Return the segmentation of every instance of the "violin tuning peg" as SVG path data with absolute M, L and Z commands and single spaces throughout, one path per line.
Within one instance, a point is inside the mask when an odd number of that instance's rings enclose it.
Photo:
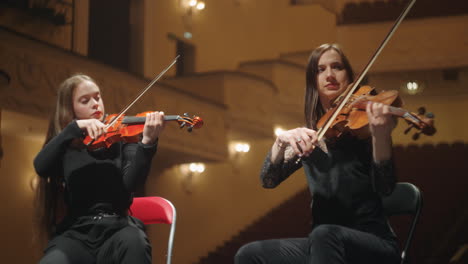
M 413 140 L 418 140 L 419 139 L 420 133 L 415 133 L 412 137 Z
M 193 126 L 189 126 L 187 129 L 188 132 L 192 132 L 193 128 Z
M 180 126 L 181 129 L 185 127 L 186 123 L 181 123 Z
M 411 124 L 406 130 L 405 128 L 404 134 L 408 134 L 410 130 L 415 126 Z
M 432 112 L 428 112 L 426 115 L 427 118 L 429 118 L 433 119 L 435 116 Z
M 423 115 L 424 115 L 426 111 L 425 107 L 419 107 L 418 110 L 418 114 Z
M 183 116 L 185 117 L 189 117 L 189 114 L 188 113 L 184 113 Z

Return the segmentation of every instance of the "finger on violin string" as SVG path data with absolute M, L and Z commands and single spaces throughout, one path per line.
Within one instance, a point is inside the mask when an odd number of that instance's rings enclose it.
M 380 103 L 374 103 L 371 105 L 372 111 L 372 112 L 374 115 L 378 115 L 381 114 L 382 106 L 382 104 Z
M 376 103 L 372 101 L 368 101 L 366 107 L 367 114 L 368 113 L 373 114 L 373 113 L 375 110 Z
M 373 110 L 379 114 L 389 114 L 389 106 L 382 103 L 376 103 L 373 105 L 374 109 Z
M 391 114 L 390 109 L 391 108 L 387 105 L 383 105 L 382 108 L 382 113 L 385 115 L 389 115 Z
M 155 124 L 156 120 L 156 112 L 152 112 L 147 114 L 147 119 L 145 123 L 147 125 L 151 125 L 151 126 Z
M 368 101 L 367 105 L 366 106 L 366 112 L 370 122 L 372 120 L 377 116 L 378 112 L 378 109 L 377 104 L 379 104 L 371 101 Z
M 163 122 L 164 120 L 164 112 L 162 111 L 160 112 L 159 113 L 159 121 Z

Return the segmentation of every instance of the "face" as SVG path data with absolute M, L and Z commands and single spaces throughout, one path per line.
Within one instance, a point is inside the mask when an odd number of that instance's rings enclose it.
M 323 105 L 329 107 L 331 101 L 338 97 L 345 90 L 349 84 L 348 74 L 343 64 L 342 59 L 339 53 L 335 49 L 330 49 L 323 53 L 318 62 L 317 85 L 318 90 L 320 99 Z
M 100 90 L 96 84 L 91 81 L 85 80 L 80 83 L 75 89 L 73 93 L 73 106 L 76 119 L 97 119 L 102 120 L 104 116 L 104 106 L 103 101 L 101 97 Z

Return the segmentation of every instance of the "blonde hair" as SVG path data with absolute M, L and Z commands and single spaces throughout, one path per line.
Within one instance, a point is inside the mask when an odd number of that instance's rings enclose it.
M 38 233 L 40 240 L 49 239 L 53 236 L 58 219 L 64 214 L 65 207 L 63 193 L 64 189 L 63 184 L 63 176 L 55 177 L 45 176 L 47 177 L 38 177 L 39 181 L 36 190 L 36 197 L 35 201 L 36 205 L 36 223 L 38 226 Z M 52 113 L 44 145 L 61 132 L 75 117 L 73 102 L 73 95 L 75 90 L 78 85 L 85 81 L 96 82 L 90 77 L 83 74 L 75 74 L 62 82 L 57 91 L 57 97 L 55 107 Z

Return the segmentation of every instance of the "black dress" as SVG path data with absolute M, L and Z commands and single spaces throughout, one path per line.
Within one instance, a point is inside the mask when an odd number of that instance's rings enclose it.
M 84 263 L 82 256 L 86 255 L 86 262 L 93 263 L 118 263 L 128 257 L 114 251 L 117 244 L 120 251 L 139 252 L 145 256 L 131 256 L 134 260 L 140 258 L 151 261 L 151 249 L 144 232 L 144 226 L 138 219 L 128 216 L 127 212 L 132 200 L 133 194 L 137 188 L 142 186 L 146 180 L 150 167 L 152 158 L 156 151 L 156 145 L 145 145 L 141 143 L 126 144 L 118 143 L 114 144 L 107 150 L 96 152 L 90 152 L 84 147 L 74 147 L 73 141 L 82 137 L 83 133 L 74 120 L 58 135 L 51 140 L 39 153 L 34 160 L 34 166 L 39 176 L 44 177 L 63 177 L 65 203 L 67 208 L 65 217 L 56 227 L 54 238 L 50 241 L 45 251 L 46 255 L 40 263 L 60 263 L 60 253 L 66 254 L 71 263 Z M 118 242 L 108 241 L 113 239 L 128 240 L 135 235 L 145 249 L 127 250 L 122 241 Z
M 386 161 L 379 164 L 374 164 L 372 156 L 372 146 L 370 140 L 359 140 L 353 137 L 345 135 L 332 143 L 327 144 L 328 153 L 323 152 L 320 148 L 316 148 L 309 157 L 296 164 L 295 159 L 277 164 L 271 164 L 271 153 L 267 154 L 260 176 L 261 182 L 265 188 L 274 188 L 300 168 L 304 167 L 309 188 L 313 198 L 311 203 L 313 224 L 311 232 L 307 238 L 276 240 L 255 242 L 247 245 L 240 249 L 236 256 L 236 263 L 363 263 L 375 261 L 379 259 L 386 259 L 390 263 L 398 261 L 399 255 L 396 237 L 389 225 L 383 211 L 381 196 L 390 194 L 396 182 L 392 161 Z M 366 240 L 374 245 L 366 245 Z

